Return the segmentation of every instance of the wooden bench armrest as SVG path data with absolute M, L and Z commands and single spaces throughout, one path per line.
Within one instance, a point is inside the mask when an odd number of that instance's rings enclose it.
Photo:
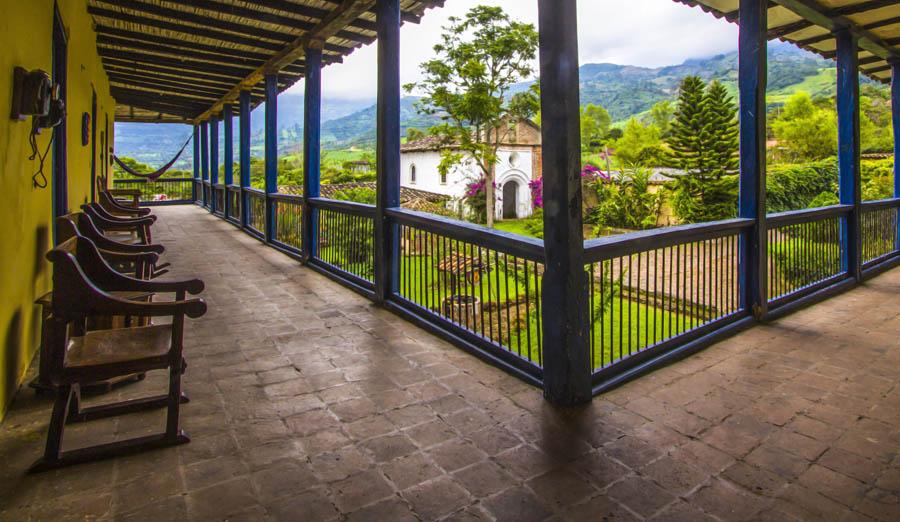
M 165 252 L 165 247 L 160 244 L 149 244 L 147 245 L 133 244 L 119 242 L 105 236 L 90 238 L 101 250 L 127 254 L 135 254 L 150 253 L 161 254 Z
M 158 293 L 187 293 L 195 295 L 203 291 L 204 283 L 199 279 L 151 281 L 133 278 L 117 272 L 107 266 L 101 274 L 99 270 L 94 270 L 91 276 L 95 283 L 107 291 L 144 291 Z
M 156 253 L 151 251 L 133 252 L 124 252 L 105 249 L 101 247 L 100 250 L 101 254 L 108 262 L 127 263 L 141 263 L 154 264 L 158 262 L 160 256 Z
M 207 312 L 207 306 L 204 300 L 200 298 L 194 298 L 183 300 L 156 302 L 134 301 L 119 298 L 100 290 L 92 295 L 89 305 L 91 313 L 114 315 L 122 315 L 152 317 L 169 316 L 173 317 L 182 315 L 192 318 L 199 318 Z

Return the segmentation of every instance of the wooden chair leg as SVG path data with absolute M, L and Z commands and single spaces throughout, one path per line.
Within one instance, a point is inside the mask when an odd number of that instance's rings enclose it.
M 66 422 L 66 418 L 70 410 L 70 403 L 73 392 L 73 388 L 77 388 L 77 385 L 62 385 L 57 388 L 56 393 L 56 397 L 52 411 L 50 420 L 44 454 L 43 457 L 34 463 L 29 470 L 29 473 L 41 472 L 55 467 L 60 460 L 62 453 L 62 440 Z
M 182 402 L 181 383 L 181 376 L 183 372 L 184 364 L 183 358 L 179 364 L 173 364 L 169 370 L 169 384 L 168 405 L 166 425 L 166 437 L 173 441 L 181 439 L 189 440 L 186 435 L 180 429 L 179 423 L 180 407 Z
M 80 385 L 73 386 L 72 394 L 72 398 L 69 402 L 68 413 L 66 417 L 66 424 L 70 423 L 78 417 L 81 411 L 81 394 Z

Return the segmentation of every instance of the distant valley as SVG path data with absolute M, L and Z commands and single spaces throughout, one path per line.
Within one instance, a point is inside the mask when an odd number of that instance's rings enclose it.
M 661 100 L 674 99 L 681 79 L 685 76 L 695 74 L 707 80 L 719 79 L 736 95 L 737 67 L 737 52 L 688 60 L 678 65 L 654 68 L 603 63 L 581 65 L 581 104 L 600 104 L 608 110 L 614 121 L 622 122 L 633 116 L 639 116 Z M 815 96 L 832 96 L 835 89 L 834 63 L 785 43 L 772 42 L 769 49 L 768 101 L 770 105 L 781 105 L 793 93 L 804 90 Z M 376 109 L 373 100 L 346 100 L 325 98 L 323 104 L 322 143 L 326 149 L 371 148 L 375 138 Z M 191 132 L 188 126 L 116 123 L 116 153 L 154 165 L 166 162 Z M 290 154 L 302 150 L 303 114 L 303 95 L 287 93 L 279 97 L 278 109 L 280 154 Z M 409 127 L 426 129 L 438 122 L 435 118 L 418 114 L 415 107 L 418 97 L 403 97 L 401 108 L 401 123 L 403 133 Z M 254 111 L 251 122 L 253 155 L 263 155 L 263 107 Z M 183 167 L 190 165 L 189 150 L 178 163 Z M 515 90 L 526 90 L 533 82 L 523 82 Z

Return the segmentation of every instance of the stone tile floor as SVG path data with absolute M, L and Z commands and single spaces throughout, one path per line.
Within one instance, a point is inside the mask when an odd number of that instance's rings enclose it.
M 850 292 L 771 324 L 757 327 L 595 399 L 589 407 L 559 411 L 543 402 L 540 392 L 448 345 L 193 207 L 159 208 L 155 236 L 165 244 L 178 275 L 201 275 L 211 312 L 188 326 L 185 388 L 193 400 L 183 408 L 183 423 L 194 441 L 181 447 L 31 476 L 23 472 L 41 451 L 50 403 L 23 388 L 0 429 L 0 520 L 324 520 L 375 521 L 432 520 L 686 520 L 900 520 L 900 270 L 894 270 Z M 160 430 L 162 414 L 154 412 L 74 426 L 68 433 L 67 446 Z M 115 391 L 117 399 L 163 388 L 165 375 L 150 375 L 145 382 Z

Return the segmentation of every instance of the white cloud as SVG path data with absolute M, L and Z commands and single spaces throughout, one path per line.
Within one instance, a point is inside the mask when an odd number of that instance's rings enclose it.
M 737 26 L 715 18 L 709 14 L 670 0 L 579 0 L 579 46 L 581 63 L 607 62 L 651 67 L 678 64 L 689 58 L 705 57 L 737 49 Z M 438 42 L 442 27 L 450 16 L 461 16 L 472 7 L 481 4 L 502 6 L 512 18 L 537 25 L 537 0 L 449 0 L 445 7 L 427 11 L 421 24 L 405 24 L 401 31 L 401 79 L 404 84 L 419 79 L 419 65 L 431 57 L 433 45 Z M 323 92 L 327 98 L 370 99 L 375 97 L 376 68 L 376 44 L 357 49 L 341 64 L 330 65 L 323 70 Z M 302 93 L 302 81 L 290 90 Z

